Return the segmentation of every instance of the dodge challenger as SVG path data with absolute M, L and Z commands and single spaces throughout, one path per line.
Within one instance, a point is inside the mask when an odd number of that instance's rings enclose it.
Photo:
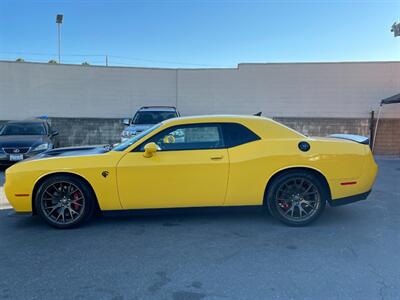
M 368 144 L 368 139 L 360 136 L 339 134 L 324 138 L 308 137 L 268 118 L 253 116 L 229 116 L 221 115 L 174 118 L 155 125 L 115 147 L 75 147 L 50 150 L 18 163 L 6 170 L 5 193 L 16 212 L 37 214 L 48 224 L 57 228 L 71 228 L 89 220 L 96 211 L 106 211 L 181 208 L 249 206 L 265 206 L 274 217 L 284 223 L 293 226 L 304 226 L 316 220 L 322 213 L 326 205 L 337 206 L 366 199 L 372 188 L 377 172 L 377 167 Z

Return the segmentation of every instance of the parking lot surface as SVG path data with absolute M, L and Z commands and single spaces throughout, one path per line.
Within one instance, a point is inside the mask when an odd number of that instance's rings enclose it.
M 264 213 L 258 212 L 231 212 L 223 211 L 209 214 L 199 213 L 141 216 L 132 215 L 99 217 L 84 227 L 72 230 L 58 230 L 50 228 L 41 222 L 38 217 L 14 215 L 11 210 L 0 210 L 0 298 L 9 299 L 212 299 L 398 299 L 400 294 L 400 160 L 381 158 L 378 162 L 380 169 L 376 185 L 368 200 L 337 208 L 328 208 L 319 220 L 311 226 L 303 228 L 293 228 L 280 224 Z
M 8 207 L 10 207 L 5 196 L 4 189 L 3 191 L 4 177 L 4 171 L 3 173 L 4 168 L 0 168 L 0 209 L 10 208 Z

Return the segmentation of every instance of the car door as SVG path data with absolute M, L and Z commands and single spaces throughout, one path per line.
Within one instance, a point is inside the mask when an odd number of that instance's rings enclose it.
M 127 153 L 120 161 L 117 168 L 118 187 L 121 204 L 126 209 L 188 207 L 213 206 L 223 205 L 227 187 L 229 164 L 228 154 L 224 144 L 221 126 L 214 123 L 200 124 L 178 125 L 165 129 L 140 145 L 131 152 Z M 144 157 L 144 146 L 151 142 L 157 143 L 158 149 L 151 157 Z

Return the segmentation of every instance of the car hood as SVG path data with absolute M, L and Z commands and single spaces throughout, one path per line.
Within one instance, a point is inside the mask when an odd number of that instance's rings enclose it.
M 102 154 L 108 152 L 108 150 L 107 146 L 103 145 L 97 145 L 95 146 L 89 146 L 71 147 L 59 148 L 51 150 L 45 152 L 38 156 L 48 157 L 63 156 L 81 156 L 97 154 Z
M 47 136 L 37 135 L 0 135 L 0 148 L 15 147 L 33 147 L 50 141 L 48 137 Z
M 26 159 L 25 161 L 42 159 L 46 158 L 57 157 L 62 157 L 81 156 L 101 154 L 108 152 L 109 150 L 108 146 L 104 145 L 100 145 L 98 146 L 88 146 L 72 147 L 58 148 L 46 151 L 39 154 L 33 157 Z
M 133 124 L 123 129 L 126 131 L 128 131 L 133 134 L 144 131 L 153 126 L 155 125 L 153 124 Z

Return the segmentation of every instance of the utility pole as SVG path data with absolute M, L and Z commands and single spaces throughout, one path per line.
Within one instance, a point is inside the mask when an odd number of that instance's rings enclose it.
M 63 16 L 62 14 L 58 14 L 56 17 L 56 21 L 58 29 L 58 62 L 60 65 L 61 59 L 61 25 L 63 21 Z
M 107 67 L 108 65 L 108 55 L 105 55 L 105 63 Z

